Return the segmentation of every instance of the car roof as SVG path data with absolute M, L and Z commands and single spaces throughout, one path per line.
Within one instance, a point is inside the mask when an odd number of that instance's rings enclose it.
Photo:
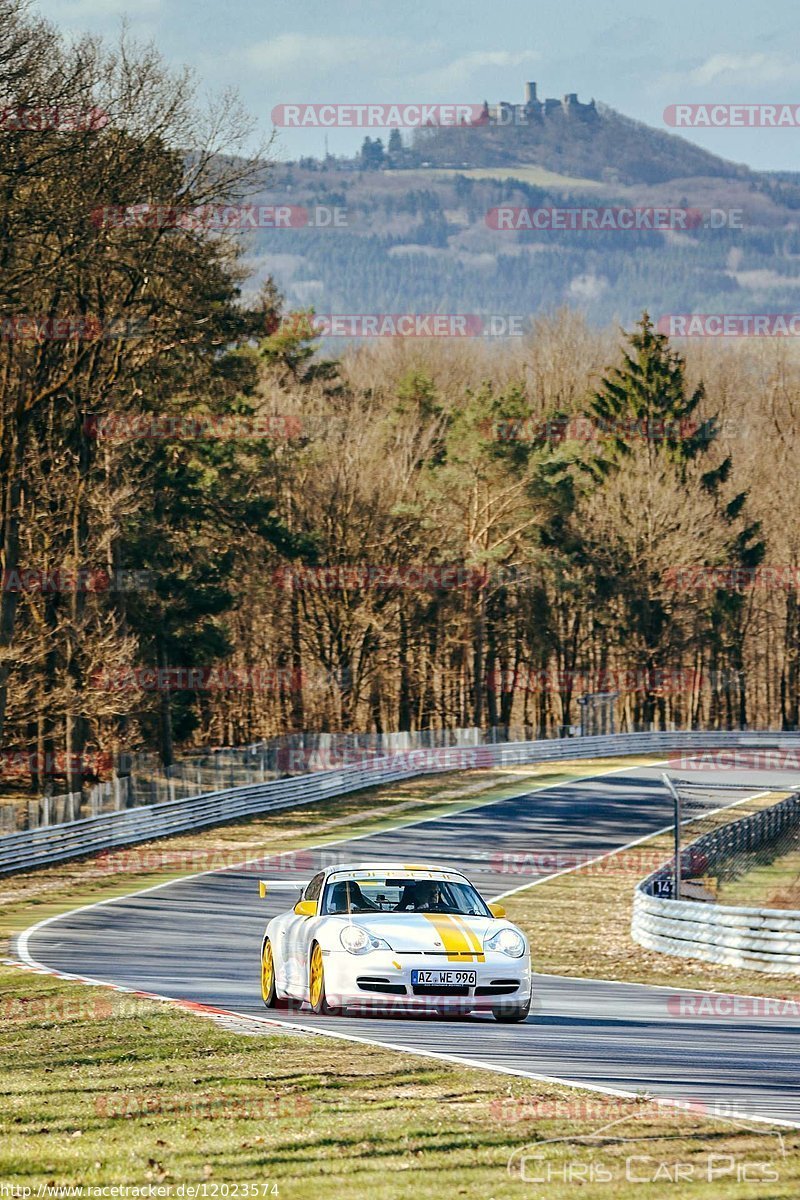
M 368 861 L 347 863 L 329 866 L 326 870 L 326 875 L 337 873 L 348 872 L 355 873 L 368 871 L 373 872 L 379 872 L 389 875 L 413 875 L 418 872 L 439 875 L 457 875 L 466 880 L 464 873 L 453 867 L 445 867 L 440 864 L 413 862 L 379 861 Z

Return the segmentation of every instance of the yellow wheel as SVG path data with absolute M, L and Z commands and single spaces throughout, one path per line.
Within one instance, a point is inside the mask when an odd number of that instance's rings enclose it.
M 330 1005 L 326 997 L 325 988 L 323 956 L 321 948 L 318 943 L 314 943 L 311 953 L 309 968 L 309 1003 L 314 1013 L 331 1015 L 341 1010 Z
M 324 994 L 324 973 L 322 953 L 320 946 L 315 944 L 312 951 L 310 965 L 309 999 L 311 1006 L 315 1012 L 321 1011 Z
M 265 938 L 262 948 L 261 961 L 261 989 L 262 999 L 266 1007 L 274 1007 L 276 1003 L 275 974 L 272 946 L 269 939 Z

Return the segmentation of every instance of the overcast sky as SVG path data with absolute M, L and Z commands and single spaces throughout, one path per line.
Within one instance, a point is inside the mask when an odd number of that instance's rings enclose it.
M 286 102 L 469 102 L 521 99 L 525 79 L 538 81 L 540 97 L 577 91 L 583 101 L 593 98 L 662 129 L 665 106 L 683 102 L 800 103 L 800 8 L 796 0 L 764 0 L 758 5 L 742 0 L 676 0 L 644 11 L 640 0 L 591 3 L 586 0 L 401 0 L 396 4 L 380 0 L 148 0 L 40 0 L 40 11 L 67 32 L 92 31 L 115 37 L 124 14 L 134 35 L 154 40 L 170 63 L 192 65 L 203 87 L 216 92 L 233 85 L 268 134 L 272 107 Z M 800 129 L 728 129 L 684 132 L 684 136 L 727 158 L 758 168 L 800 170 Z M 322 155 L 325 134 L 310 130 L 281 131 L 279 156 Z M 365 131 L 334 130 L 328 136 L 331 153 L 350 153 L 360 144 Z

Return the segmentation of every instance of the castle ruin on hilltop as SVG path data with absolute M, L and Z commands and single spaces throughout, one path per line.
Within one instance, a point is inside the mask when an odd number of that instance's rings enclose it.
M 587 104 L 579 102 L 577 92 L 564 95 L 562 99 L 548 98 L 541 100 L 537 96 L 537 82 L 526 82 L 525 87 L 525 99 L 523 104 L 515 104 L 505 101 L 490 105 L 484 100 L 483 117 L 491 123 L 501 125 L 524 124 L 544 119 L 556 112 L 561 112 L 568 116 L 590 119 L 598 115 L 594 98 Z

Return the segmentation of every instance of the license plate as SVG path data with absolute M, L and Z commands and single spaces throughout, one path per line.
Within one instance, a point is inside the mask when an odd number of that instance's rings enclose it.
M 458 986 L 476 986 L 476 972 L 471 970 L 411 970 L 411 985 L 423 985 L 449 987 Z

